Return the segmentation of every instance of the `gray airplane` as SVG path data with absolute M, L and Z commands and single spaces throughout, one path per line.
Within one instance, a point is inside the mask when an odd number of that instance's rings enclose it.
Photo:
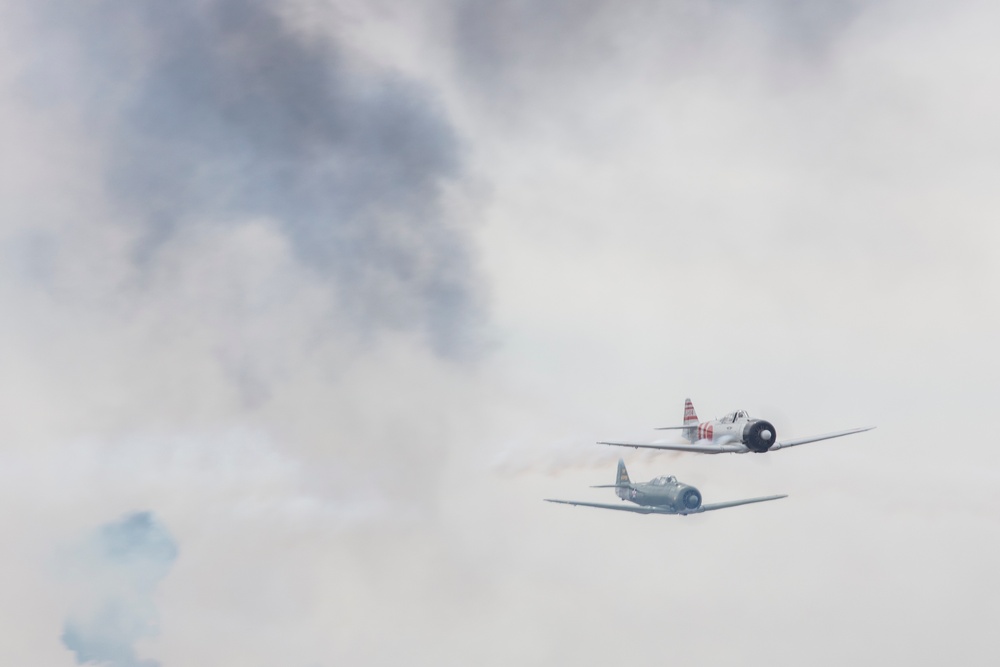
M 636 504 L 637 507 L 623 505 L 552 499 L 544 499 L 549 502 L 600 508 L 646 514 L 672 514 L 687 515 L 785 498 L 788 495 L 776 495 L 710 504 L 702 504 L 701 494 L 695 487 L 681 483 L 674 476 L 662 476 L 645 483 L 632 483 L 623 460 L 619 459 L 616 485 L 599 485 L 591 488 L 615 488 L 618 497 Z

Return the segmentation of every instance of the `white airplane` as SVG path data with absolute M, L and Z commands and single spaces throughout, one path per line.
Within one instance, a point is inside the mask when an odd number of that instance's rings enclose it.
M 692 401 L 685 399 L 684 426 L 662 427 L 656 430 L 680 430 L 689 444 L 634 443 L 628 442 L 598 442 L 607 445 L 713 454 L 724 453 L 762 453 L 844 436 L 871 430 L 876 427 L 857 428 L 787 441 L 778 442 L 774 426 L 766 420 L 750 418 L 746 411 L 740 410 L 728 414 L 720 419 L 699 423 Z

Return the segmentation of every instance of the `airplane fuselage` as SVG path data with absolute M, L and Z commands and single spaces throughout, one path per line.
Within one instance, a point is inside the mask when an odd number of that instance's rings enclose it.
M 695 487 L 678 482 L 674 476 L 660 477 L 645 483 L 632 483 L 630 488 L 617 488 L 617 495 L 621 498 L 639 505 L 662 508 L 669 508 L 679 513 L 683 513 L 698 509 L 701 504 L 702 498 L 700 492 Z
M 771 423 L 760 419 L 751 419 L 745 411 L 740 410 L 729 414 L 722 418 L 690 425 L 690 428 L 684 430 L 684 436 L 689 442 L 706 441 L 721 445 L 739 443 L 745 445 L 750 451 L 760 453 L 766 452 L 776 441 L 776 430 Z

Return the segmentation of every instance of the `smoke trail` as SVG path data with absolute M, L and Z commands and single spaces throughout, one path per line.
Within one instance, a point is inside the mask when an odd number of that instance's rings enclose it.
M 686 455 L 682 452 L 644 449 L 638 450 L 596 444 L 594 437 L 577 437 L 551 442 L 545 445 L 534 443 L 510 443 L 499 451 L 491 462 L 491 470 L 503 476 L 514 477 L 524 474 L 539 474 L 549 476 L 557 476 L 563 473 L 582 470 L 603 471 L 614 471 L 615 462 L 624 455 L 630 462 L 651 463 L 677 459 Z
M 138 512 L 103 526 L 79 548 L 72 559 L 80 595 L 64 624 L 62 639 L 65 646 L 74 652 L 78 665 L 95 663 L 109 667 L 157 667 L 158 661 L 137 658 L 134 644 L 141 639 L 154 636 L 157 632 L 157 616 L 152 595 L 158 583 L 165 577 L 177 556 L 178 548 L 172 537 L 150 512 Z

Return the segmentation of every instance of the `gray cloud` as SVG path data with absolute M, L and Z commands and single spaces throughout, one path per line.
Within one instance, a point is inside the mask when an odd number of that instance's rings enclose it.
M 461 144 L 444 114 L 426 88 L 393 72 L 350 66 L 343 50 L 331 39 L 306 38 L 287 27 L 270 3 L 220 0 L 161 3 L 108 1 L 85 6 L 61 2 L 49 3 L 41 16 L 59 44 L 40 51 L 32 84 L 40 98 L 75 105 L 90 130 L 106 135 L 106 183 L 119 209 L 141 230 L 136 256 L 141 266 L 181 227 L 263 217 L 277 220 L 303 261 L 336 281 L 351 319 L 363 328 L 389 327 L 424 330 L 439 352 L 460 352 L 476 312 L 476 278 L 463 225 L 448 218 L 441 201 L 442 187 L 461 176 Z
M 139 512 L 101 527 L 79 550 L 72 565 L 78 574 L 82 593 L 65 624 L 62 639 L 64 645 L 74 653 L 79 664 L 97 663 L 111 667 L 155 667 L 159 662 L 136 657 L 135 644 L 138 640 L 156 635 L 157 616 L 152 597 L 156 587 L 169 571 L 178 554 L 178 547 L 169 533 L 150 512 Z
M 688 79 L 693 75 L 723 77 L 730 71 L 760 64 L 760 58 L 747 59 L 751 51 L 768 63 L 765 71 L 779 86 L 803 79 L 801 74 L 825 62 L 832 46 L 862 12 L 859 2 L 794 3 L 787 0 L 719 0 L 707 3 L 641 1 L 625 4 L 600 0 L 535 3 L 518 0 L 500 3 L 477 0 L 451 2 L 454 44 L 460 55 L 455 60 L 467 86 L 509 115 L 531 117 L 520 108 L 551 98 L 558 103 L 569 91 L 597 102 L 610 85 L 639 76 L 666 82 Z M 572 117 L 584 112 L 567 103 L 562 113 Z

